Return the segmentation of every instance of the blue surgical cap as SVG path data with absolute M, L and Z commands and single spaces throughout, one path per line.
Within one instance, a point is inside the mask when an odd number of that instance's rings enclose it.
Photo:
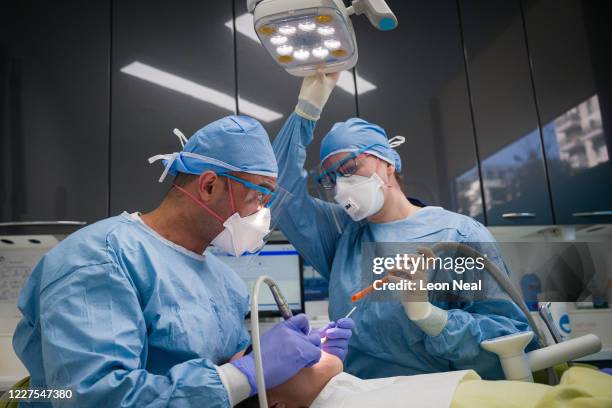
M 261 124 L 253 118 L 246 116 L 231 115 L 218 120 L 207 125 L 196 132 L 187 140 L 181 152 L 154 156 L 149 159 L 150 163 L 162 159 L 166 169 L 160 179 L 160 183 L 168 173 L 175 175 L 179 172 L 188 174 L 199 175 L 206 171 L 211 170 L 220 173 L 231 171 L 242 172 L 259 175 L 277 177 L 278 171 L 276 159 L 267 133 Z
M 399 155 L 392 147 L 400 144 L 403 142 L 403 137 L 399 136 L 395 137 L 391 140 L 391 144 L 384 129 L 377 125 L 358 118 L 352 118 L 344 122 L 337 122 L 323 139 L 321 144 L 320 155 L 320 159 L 321 163 L 332 155 L 343 152 L 362 152 L 371 154 L 395 166 L 397 172 L 401 172 L 401 159 Z M 395 138 L 399 138 L 402 142 L 394 142 Z

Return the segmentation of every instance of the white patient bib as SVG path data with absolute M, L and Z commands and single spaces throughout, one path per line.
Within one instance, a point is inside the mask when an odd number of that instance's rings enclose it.
M 343 372 L 331 379 L 312 404 L 310 408 L 369 408 L 375 406 L 384 406 L 385 408 L 406 407 L 433 408 L 448 408 L 451 404 L 454 393 L 459 383 L 465 379 L 481 379 L 474 370 L 463 370 L 438 373 L 364 380 Z

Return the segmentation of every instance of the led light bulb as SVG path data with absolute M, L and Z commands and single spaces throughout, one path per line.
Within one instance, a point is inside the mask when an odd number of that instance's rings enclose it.
M 278 28 L 279 33 L 283 34 L 284 35 L 291 35 L 295 34 L 297 30 L 295 26 L 287 25 L 285 25 Z
M 341 42 L 335 39 L 329 39 L 324 42 L 325 47 L 332 50 L 337 49 L 341 46 Z
M 282 64 L 287 64 L 293 61 L 293 57 L 290 55 L 279 55 L 281 56 L 277 57 L 278 62 Z
M 264 25 L 260 27 L 259 27 L 258 31 L 262 34 L 268 36 L 273 34 L 276 32 L 276 28 L 274 26 L 268 25 Z
M 293 47 L 289 45 L 280 45 L 276 50 L 279 55 L 289 55 L 292 53 L 293 49 Z
M 323 26 L 325 27 L 319 27 L 317 30 L 318 33 L 323 36 L 327 36 L 331 35 L 335 33 L 335 29 L 333 27 L 327 26 Z
M 310 55 L 309 51 L 305 49 L 298 49 L 300 50 L 296 50 L 293 54 L 293 57 L 298 60 L 302 60 L 301 61 L 308 59 L 308 58 Z
M 319 16 L 315 17 L 315 20 L 320 23 L 329 23 L 334 18 L 330 15 L 317 15 Z
M 312 55 L 317 58 L 322 59 L 324 59 L 329 53 L 328 49 L 327 49 L 323 47 L 317 47 L 312 50 Z
M 275 45 L 281 45 L 286 43 L 287 41 L 287 37 L 278 35 L 270 38 L 270 42 Z
M 303 23 L 298 24 L 299 29 L 306 32 L 310 32 L 316 29 L 316 24 L 313 22 L 305 22 Z

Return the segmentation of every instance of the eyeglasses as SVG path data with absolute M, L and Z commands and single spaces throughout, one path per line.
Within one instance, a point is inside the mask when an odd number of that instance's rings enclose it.
M 358 164 L 357 157 L 362 153 L 356 152 L 349 155 L 318 176 L 317 181 L 324 189 L 329 190 L 335 188 L 337 178 L 338 174 L 343 177 L 349 177 L 355 174 L 358 169 Z
M 385 146 L 378 143 L 375 143 L 364 147 L 350 154 L 322 173 L 317 177 L 317 181 L 325 190 L 331 190 L 335 188 L 337 178 L 338 174 L 343 177 L 349 177 L 355 174 L 358 169 L 357 157 L 360 155 L 377 146 Z
M 227 173 L 220 173 L 217 175 L 226 177 L 240 183 L 251 190 L 247 195 L 245 201 L 249 203 L 253 202 L 257 202 L 260 207 L 264 207 L 269 208 L 272 204 L 277 195 L 276 192 L 255 184 L 243 179 L 234 176 Z

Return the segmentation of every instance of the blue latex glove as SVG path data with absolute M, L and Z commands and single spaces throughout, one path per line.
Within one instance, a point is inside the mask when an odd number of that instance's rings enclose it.
M 326 326 L 319 330 L 319 334 L 321 338 L 327 337 L 326 342 L 321 344 L 321 349 L 326 352 L 338 356 L 343 362 L 348 351 L 348 344 L 352 334 L 352 330 L 355 325 L 354 321 L 350 318 L 342 318 L 337 321 L 328 323 Z
M 308 367 L 318 362 L 321 356 L 320 337 L 316 331 L 309 335 L 310 330 L 308 319 L 304 314 L 299 314 L 274 326 L 261 336 L 261 349 L 265 383 L 267 389 L 272 388 L 286 381 L 295 375 L 303 368 Z M 252 353 L 230 363 L 241 371 L 247 378 L 251 387 L 251 396 L 257 393 L 254 358 Z

